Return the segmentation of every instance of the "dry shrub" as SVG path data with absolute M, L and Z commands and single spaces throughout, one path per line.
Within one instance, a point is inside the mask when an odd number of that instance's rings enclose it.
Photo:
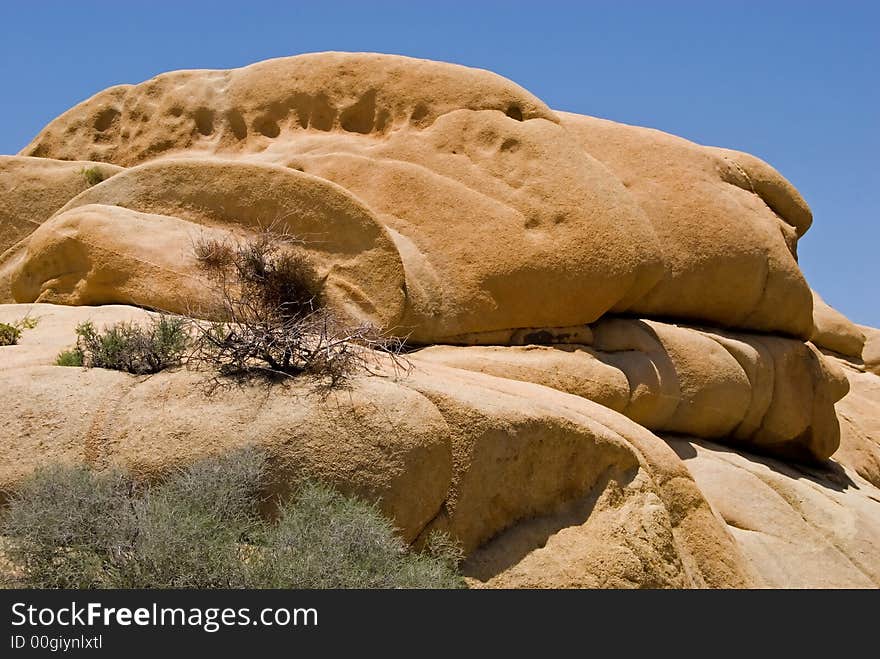
M 247 449 L 200 461 L 177 472 L 161 484 L 139 484 L 123 471 L 95 472 L 84 466 L 54 466 L 40 469 L 9 496 L 9 504 L 0 519 L 0 533 L 4 538 L 4 553 L 11 566 L 1 576 L 5 586 L 35 588 L 455 588 L 465 585 L 458 573 L 456 546 L 446 541 L 441 552 L 418 553 L 410 550 L 374 505 L 344 495 L 319 482 L 303 480 L 293 497 L 279 505 L 278 522 L 263 519 L 258 513 L 267 485 L 266 455 L 260 450 Z
M 395 368 L 405 366 L 402 357 L 403 341 L 387 336 L 374 326 L 366 324 L 354 325 L 342 321 L 325 307 L 321 294 L 322 281 L 295 238 L 269 229 L 248 240 L 238 241 L 203 238 L 195 242 L 194 250 L 200 265 L 214 280 L 222 305 L 222 321 L 212 322 L 194 321 L 197 337 L 191 357 L 195 362 L 211 364 L 222 376 L 249 377 L 257 375 L 287 377 L 309 374 L 331 388 L 339 386 L 357 372 L 373 373 L 383 355 L 389 356 Z

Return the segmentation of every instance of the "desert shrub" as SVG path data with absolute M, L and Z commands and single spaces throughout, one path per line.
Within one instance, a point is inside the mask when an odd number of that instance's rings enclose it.
M 198 462 L 160 483 L 139 485 L 120 471 L 95 472 L 80 466 L 57 466 L 39 470 L 10 496 L 8 506 L 0 520 L 0 532 L 5 538 L 4 554 L 12 567 L 4 575 L 4 585 L 19 587 L 63 588 L 290 588 L 463 587 L 456 568 L 455 550 L 444 549 L 440 555 L 409 551 L 374 505 L 343 495 L 323 484 L 305 480 L 296 495 L 280 506 L 277 523 L 257 515 L 265 488 L 265 454 L 249 449 Z
M 17 576 L 10 585 L 38 588 L 90 588 L 111 586 L 115 568 L 131 555 L 137 527 L 136 512 L 131 505 L 132 484 L 119 472 L 109 472 L 98 476 L 86 467 L 57 465 L 39 470 L 12 495 L 2 520 L 2 533 L 6 536 L 5 551 L 7 558 L 16 568 Z
M 262 521 L 257 514 L 266 456 L 256 451 L 239 451 L 217 458 L 197 462 L 187 469 L 181 470 L 163 484 L 150 488 L 134 504 L 139 512 L 135 554 L 118 571 L 114 581 L 115 587 L 138 588 L 252 588 L 249 577 L 250 569 L 241 552 L 250 535 L 260 528 Z
M 188 322 L 183 318 L 159 314 L 146 326 L 129 323 L 118 323 L 99 332 L 91 322 L 82 323 L 76 328 L 77 346 L 64 359 L 69 362 L 88 367 L 103 368 L 123 371 L 134 374 L 149 374 L 158 372 L 180 363 L 185 356 L 189 343 Z
M 32 329 L 38 325 L 38 319 L 26 315 L 25 317 L 13 323 L 0 323 L 0 346 L 8 346 L 17 344 L 22 334 L 22 330 Z
M 81 367 L 84 365 L 83 360 L 84 357 L 82 352 L 76 349 L 62 351 L 56 358 L 55 365 L 59 366 L 74 367 Z
M 415 588 L 419 587 L 452 588 L 461 586 L 461 580 L 454 570 L 458 563 L 446 553 L 439 557 L 408 551 L 388 520 L 382 516 L 377 507 L 346 496 L 318 482 L 306 481 L 301 486 L 296 496 L 281 508 L 279 521 L 268 533 L 265 544 L 265 557 L 255 568 L 260 572 L 259 581 L 270 588 Z
M 225 292 L 227 312 L 231 306 L 238 310 L 243 306 L 252 307 L 258 306 L 274 313 L 290 316 L 309 314 L 322 306 L 320 279 L 315 269 L 302 252 L 296 249 L 300 242 L 288 234 L 269 229 L 248 240 L 237 242 L 207 238 L 196 241 L 194 248 L 198 263 L 212 275 Z
M 89 185 L 92 186 L 97 185 L 107 178 L 100 168 L 93 166 L 94 167 L 85 168 L 80 171 L 80 173 Z
M 21 330 L 13 325 L 5 323 L 0 323 L 0 346 L 8 346 L 17 344 L 18 341 L 21 335 Z
M 395 366 L 400 366 L 403 342 L 386 336 L 376 328 L 366 324 L 354 326 L 341 320 L 324 307 L 319 276 L 304 254 L 297 250 L 298 241 L 285 234 L 268 230 L 249 240 L 237 242 L 203 239 L 196 242 L 194 248 L 198 262 L 213 279 L 222 303 L 221 322 L 196 322 L 194 361 L 209 364 L 225 376 L 275 375 L 284 376 L 311 375 L 332 387 L 340 384 L 357 372 L 371 372 L 380 354 L 390 355 Z

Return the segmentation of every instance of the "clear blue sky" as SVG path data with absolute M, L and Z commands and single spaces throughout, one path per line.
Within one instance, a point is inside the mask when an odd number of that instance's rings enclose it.
M 54 116 L 111 84 L 139 82 L 163 71 L 184 68 L 232 68 L 270 57 L 325 50 L 378 51 L 449 61 L 493 70 L 516 81 L 555 108 L 658 128 L 699 142 L 749 151 L 769 161 L 799 188 L 814 211 L 815 223 L 800 245 L 800 261 L 809 281 L 828 301 L 856 321 L 880 327 L 880 219 L 877 208 L 880 183 L 880 2 L 649 1 L 587 2 L 417 2 L 248 2 L 124 1 L 43 1 L 0 4 L 0 153 L 16 153 Z

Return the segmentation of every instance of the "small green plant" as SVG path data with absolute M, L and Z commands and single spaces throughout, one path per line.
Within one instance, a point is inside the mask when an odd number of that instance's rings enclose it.
M 21 330 L 13 325 L 5 323 L 0 323 L 0 346 L 8 346 L 17 344 L 18 341 L 21 335 Z
M 40 469 L 10 495 L 8 507 L 0 519 L 5 556 L 10 565 L 2 575 L 4 586 L 32 588 L 456 588 L 465 586 L 456 569 L 459 554 L 447 537 L 438 549 L 419 554 L 407 547 L 376 507 L 314 481 L 303 481 L 295 495 L 279 506 L 277 523 L 258 515 L 267 487 L 266 455 L 258 450 L 244 450 L 198 462 L 158 484 L 140 484 L 121 471 L 95 472 L 83 466 L 54 466 Z
M 134 374 L 152 374 L 181 363 L 189 344 L 189 337 L 186 318 L 159 314 L 147 327 L 130 323 L 118 323 L 99 332 L 91 322 L 83 323 L 76 327 L 77 341 L 76 348 L 61 354 L 55 362 L 60 365 L 71 365 L 118 370 Z M 62 356 L 66 363 L 62 364 Z
M 62 351 L 56 358 L 55 365 L 69 367 L 82 367 L 84 364 L 84 357 L 82 352 L 75 348 L 74 349 Z
M 102 170 L 96 166 L 92 166 L 81 170 L 80 172 L 83 177 L 90 186 L 94 186 L 103 181 L 107 178 Z
M 0 346 L 5 346 L 16 345 L 22 334 L 23 330 L 34 329 L 38 323 L 38 319 L 27 315 L 25 317 L 13 323 L 0 323 Z

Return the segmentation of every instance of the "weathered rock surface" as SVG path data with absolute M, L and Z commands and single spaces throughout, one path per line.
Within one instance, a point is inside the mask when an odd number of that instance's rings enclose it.
M 669 438 L 670 444 L 679 455 L 712 507 L 725 522 L 738 547 L 758 576 L 757 582 L 765 587 L 808 588 L 877 588 L 880 584 L 880 566 L 877 559 L 877 546 L 880 539 L 880 526 L 877 519 L 878 490 L 849 470 L 832 463 L 822 470 L 808 470 L 770 459 L 733 451 L 706 441 Z
M 6 490 L 40 464 L 50 461 L 84 461 L 95 465 L 122 464 L 140 474 L 152 477 L 200 456 L 256 443 L 272 455 L 273 479 L 280 488 L 302 469 L 369 498 L 381 497 L 383 507 L 410 540 L 433 529 L 449 530 L 470 551 L 510 526 L 569 500 L 604 491 L 612 483 L 631 508 L 646 514 L 649 531 L 666 544 L 659 548 L 650 540 L 628 550 L 644 569 L 631 585 L 746 586 L 748 574 L 730 539 L 671 450 L 650 432 L 618 414 L 593 402 L 541 386 L 438 366 L 418 366 L 404 379 L 362 377 L 349 388 L 325 398 L 305 383 L 273 388 L 231 388 L 209 394 L 204 388 L 211 374 L 181 370 L 142 378 L 105 370 L 51 366 L 57 351 L 71 345 L 76 324 L 90 318 L 99 325 L 147 313 L 127 307 L 69 307 L 38 305 L 0 305 L 0 323 L 28 315 L 39 322 L 17 345 L 3 348 L 0 389 L 12 393 L 0 412 L 0 449 L 5 458 L 0 467 L 0 490 Z M 604 584 L 616 583 L 619 565 L 611 565 Z
M 133 170 L 90 191 L 74 204 L 109 203 L 147 213 L 171 214 L 189 222 L 239 225 L 301 215 L 304 208 L 300 188 L 311 187 L 310 223 L 326 217 L 339 189 L 307 183 L 297 169 L 340 185 L 365 205 L 371 220 L 393 239 L 396 253 L 376 253 L 368 242 L 358 264 L 379 278 L 403 264 L 406 288 L 401 305 L 398 276 L 390 278 L 380 300 L 369 299 L 379 318 L 395 320 L 388 325 L 422 343 L 448 342 L 471 333 L 590 323 L 611 310 L 690 319 L 749 330 L 778 331 L 808 339 L 812 332 L 811 295 L 794 259 L 796 240 L 811 224 L 810 211 L 794 188 L 766 164 L 751 156 L 701 146 L 663 133 L 552 111 L 526 91 L 492 73 L 394 56 L 333 53 L 272 60 L 233 71 L 187 71 L 165 74 L 139 85 L 112 87 L 72 109 L 47 126 L 21 154 L 56 159 L 87 158 L 128 167 L 167 158 L 197 159 L 191 170 L 223 171 L 231 196 L 262 197 L 258 204 L 234 203 L 223 213 L 219 195 L 192 196 L 192 174 L 169 188 L 171 164 Z M 43 264 L 26 265 L 34 284 L 13 294 L 16 301 L 28 302 L 55 277 Z M 134 297 L 124 288 L 111 301 L 156 307 L 166 301 L 144 290 Z M 316 252 L 335 237 L 336 222 L 327 216 L 325 230 L 304 236 Z M 290 174 L 275 170 L 272 182 L 231 160 L 278 164 Z M 119 269 L 125 270 L 131 257 L 123 250 Z M 196 207 L 195 218 L 179 206 L 191 203 Z M 154 283 L 155 290 L 171 275 L 167 272 Z M 65 259 L 57 259 L 56 269 L 69 266 Z M 253 180 L 256 195 L 246 195 Z
M 622 182 L 647 215 L 656 234 L 664 268 L 662 276 L 645 295 L 616 303 L 614 310 L 652 316 L 697 319 L 717 325 L 765 331 L 779 331 L 808 339 L 812 329 L 811 292 L 796 263 L 796 241 L 811 226 L 811 211 L 797 191 L 767 164 L 748 154 L 702 146 L 662 132 L 579 115 L 560 113 L 563 125 L 589 153 L 604 163 Z
M 824 302 L 820 295 L 813 290 L 813 314 L 814 328 L 810 340 L 818 347 L 833 351 L 847 357 L 861 358 L 866 339 L 865 335 L 858 327 L 842 314 Z
M 415 359 L 537 383 L 588 398 L 617 411 L 653 431 L 690 434 L 705 438 L 720 438 L 731 443 L 802 460 L 829 458 L 837 448 L 839 434 L 834 405 L 849 390 L 846 378 L 838 365 L 810 346 L 794 339 L 737 333 L 704 331 L 657 322 L 618 318 L 602 320 L 590 326 L 593 345 L 463 347 L 435 346 L 418 352 Z
M 865 369 L 877 375 L 880 375 L 880 329 L 864 326 L 857 326 L 866 338 L 862 353 L 862 357 Z
M 840 448 L 835 455 L 836 459 L 852 468 L 863 478 L 880 488 L 880 377 L 870 372 L 866 372 L 855 363 L 840 359 L 838 361 L 842 367 L 850 384 L 850 393 L 836 405 L 841 428 L 841 437 Z
M 180 71 L 105 90 L 53 120 L 18 156 L 0 156 L 0 323 L 38 317 L 16 346 L 0 347 L 0 490 L 11 488 L 38 465 L 55 460 L 124 465 L 152 477 L 199 456 L 253 443 L 269 450 L 275 486 L 282 492 L 302 469 L 380 502 L 408 540 L 418 543 L 434 528 L 451 532 L 470 554 L 465 569 L 474 585 L 562 587 L 879 587 L 880 577 L 880 331 L 855 325 L 812 293 L 797 264 L 797 242 L 813 221 L 801 195 L 771 166 L 748 154 L 698 144 L 653 130 L 553 110 L 521 87 L 487 71 L 396 56 L 324 52 L 263 62 L 232 71 Z M 77 323 L 147 319 L 149 308 L 208 317 L 216 313 L 216 293 L 197 266 L 192 245 L 202 237 L 246 237 L 268 226 L 294 233 L 321 278 L 324 299 L 343 317 L 378 325 L 425 348 L 411 355 L 412 373 L 356 378 L 350 388 L 324 397 L 307 383 L 204 391 L 211 374 L 180 369 L 144 378 L 109 371 L 54 367 L 57 352 L 72 345 Z
M 105 179 L 123 168 L 103 163 L 52 160 L 26 157 L 0 156 L 0 302 L 14 300 L 9 285 L 10 275 L 27 243 L 25 239 L 48 218 L 72 198 L 90 186 L 84 171 L 92 169 Z
M 103 178 L 108 178 L 123 168 L 105 163 L 54 160 L 16 156 L 0 156 L 0 255 L 28 235 L 73 197 L 91 187 L 85 170 L 93 170 Z

